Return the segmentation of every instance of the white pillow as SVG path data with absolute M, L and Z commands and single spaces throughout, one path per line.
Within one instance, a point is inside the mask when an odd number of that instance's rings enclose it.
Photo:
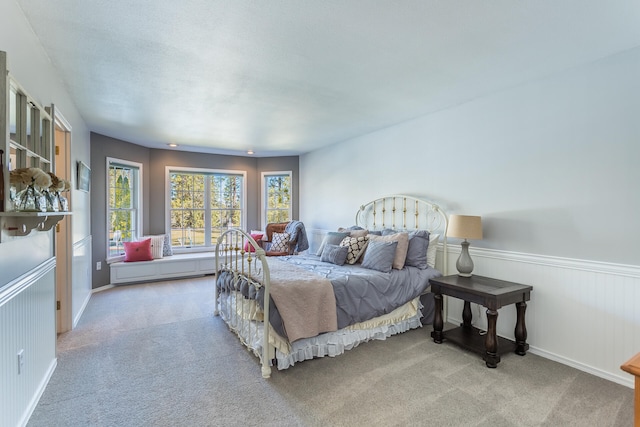
M 429 241 L 429 245 L 427 249 L 427 265 L 430 267 L 435 268 L 437 251 L 438 244 L 439 238 L 439 234 L 430 234 Z
M 269 251 L 274 252 L 289 252 L 289 248 L 290 234 L 285 232 L 283 233 L 272 233 L 272 241 L 270 246 Z
M 150 236 L 142 236 L 140 240 L 151 238 L 151 251 L 153 259 L 158 259 L 163 258 L 164 251 L 164 247 L 165 235 L 152 235 Z

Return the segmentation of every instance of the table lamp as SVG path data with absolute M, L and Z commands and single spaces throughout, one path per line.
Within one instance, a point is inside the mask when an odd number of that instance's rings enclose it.
M 456 263 L 456 267 L 459 273 L 459 276 L 470 277 L 474 267 L 474 265 L 468 251 L 469 245 L 467 239 L 476 240 L 482 239 L 482 225 L 480 216 L 456 215 L 451 215 L 448 222 L 447 233 L 447 237 L 461 238 L 465 240 L 461 243 L 462 251 Z

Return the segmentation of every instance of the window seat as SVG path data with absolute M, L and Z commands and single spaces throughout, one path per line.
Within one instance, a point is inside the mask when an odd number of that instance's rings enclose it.
M 147 281 L 156 281 L 165 280 L 173 278 L 181 278 L 213 274 L 215 273 L 215 252 L 199 252 L 197 253 L 187 253 L 177 254 L 149 261 L 128 262 L 120 261 L 109 264 L 110 268 L 110 283 L 114 284 L 129 283 Z

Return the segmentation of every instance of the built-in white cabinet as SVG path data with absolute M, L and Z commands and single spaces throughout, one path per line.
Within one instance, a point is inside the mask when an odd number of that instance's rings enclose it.
M 7 53 L 0 51 L 0 72 L 3 76 L 0 80 L 0 101 L 0 118 L 0 134 L 2 138 L 0 145 L 2 152 L 2 178 L 0 196 L 0 222 L 1 228 L 0 243 L 11 237 L 28 235 L 33 230 L 47 231 L 69 212 L 56 211 L 44 212 L 22 212 L 16 202 L 16 195 L 26 187 L 24 184 L 10 182 L 10 171 L 22 168 L 38 168 L 45 172 L 54 172 L 54 155 L 53 146 L 52 127 L 53 122 L 49 109 L 39 104 L 10 74 L 7 65 Z

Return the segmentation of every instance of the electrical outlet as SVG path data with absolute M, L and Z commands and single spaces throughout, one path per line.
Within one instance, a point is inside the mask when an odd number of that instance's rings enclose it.
M 102 265 L 101 261 L 98 261 L 96 264 L 96 270 L 101 270 Z
M 19 375 L 23 372 L 24 368 L 24 349 L 22 349 L 18 352 L 17 356 L 18 360 L 18 375 Z

